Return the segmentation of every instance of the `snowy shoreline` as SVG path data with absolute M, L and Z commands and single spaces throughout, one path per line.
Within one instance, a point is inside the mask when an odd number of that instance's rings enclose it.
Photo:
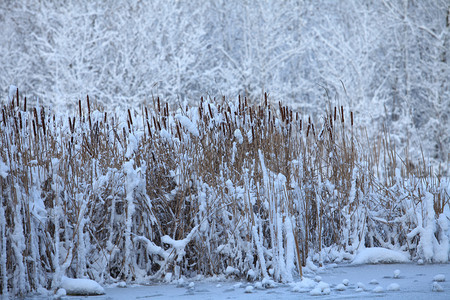
M 184 279 L 168 283 L 153 283 L 149 285 L 131 285 L 127 286 L 123 283 L 105 286 L 105 295 L 88 297 L 94 299 L 107 299 L 111 300 L 120 299 L 158 299 L 177 298 L 202 300 L 203 299 L 297 299 L 301 297 L 307 299 L 317 298 L 313 291 L 317 288 L 329 286 L 329 293 L 321 293 L 319 299 L 359 299 L 366 298 L 389 299 L 450 299 L 450 264 L 426 264 L 406 263 L 404 264 L 365 264 L 361 265 L 347 264 L 331 264 L 319 269 L 315 272 L 308 272 L 302 281 L 298 278 L 294 278 L 294 283 L 272 283 L 264 287 L 260 281 L 252 282 L 234 280 L 222 277 L 205 278 L 201 276 L 191 279 Z M 24 299 L 47 299 L 50 295 L 29 296 Z M 64 296 L 59 299 L 86 299 L 86 296 Z M 441 287 L 442 291 L 435 290 L 437 285 Z M 445 281 L 434 281 L 441 279 Z

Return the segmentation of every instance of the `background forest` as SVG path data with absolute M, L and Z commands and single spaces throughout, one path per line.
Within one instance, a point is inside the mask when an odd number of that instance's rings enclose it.
M 259 100 L 265 90 L 276 101 L 282 100 L 305 114 L 322 115 L 329 100 L 354 110 L 362 125 L 367 127 L 369 138 L 388 128 L 396 144 L 415 158 L 421 158 L 421 145 L 426 154 L 448 169 L 450 92 L 449 43 L 450 35 L 449 4 L 446 0 L 428 1 L 302 1 L 137 1 L 6 1 L 0 2 L 0 23 L 3 33 L 0 37 L 0 86 L 5 100 L 10 84 L 14 84 L 29 96 L 38 96 L 41 102 L 58 107 L 75 104 L 78 99 L 88 94 L 108 105 L 129 106 L 147 101 L 152 95 L 157 95 L 173 104 L 186 100 L 192 104 L 203 95 L 236 97 L 239 93 Z

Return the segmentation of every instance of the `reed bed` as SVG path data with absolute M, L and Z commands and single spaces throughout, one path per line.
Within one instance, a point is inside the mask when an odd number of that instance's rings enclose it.
M 2 294 L 25 294 L 42 289 L 57 289 L 63 276 L 93 279 L 101 283 L 165 281 L 197 275 L 223 275 L 256 280 L 288 282 L 301 275 L 306 265 L 349 261 L 359 248 L 381 247 L 409 252 L 412 259 L 422 259 L 428 262 L 447 262 L 449 250 L 448 236 L 449 180 L 430 170 L 425 161 L 413 162 L 397 154 L 386 129 L 376 141 L 368 141 L 363 130 L 357 126 L 358 117 L 338 106 L 332 107 L 317 122 L 279 103 L 271 103 L 266 94 L 259 104 L 250 104 L 247 98 L 211 100 L 200 99 L 198 107 L 180 107 L 173 111 L 157 97 L 151 105 L 115 113 L 94 105 L 88 99 L 78 102 L 77 112 L 53 114 L 43 107 L 27 107 L 26 97 L 20 101 L 18 91 L 13 100 L 1 106 L 0 125 L 0 179 L 1 195 L 0 218 L 0 290 Z

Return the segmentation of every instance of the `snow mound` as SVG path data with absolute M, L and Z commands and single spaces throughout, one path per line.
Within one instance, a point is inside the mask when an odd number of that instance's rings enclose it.
M 320 282 L 319 282 L 315 288 L 310 291 L 310 295 L 315 296 L 325 295 L 329 295 L 331 291 L 330 288 L 329 284 L 322 281 Z
M 377 247 L 372 248 L 367 248 L 362 250 L 357 254 L 352 263 L 355 264 L 370 264 L 391 263 L 406 263 L 410 261 L 407 254 L 401 252 Z
M 294 292 L 305 292 L 310 290 L 316 286 L 318 284 L 313 280 L 308 278 L 304 278 L 299 282 L 293 283 L 291 284 L 293 293 Z
M 89 279 L 74 279 L 63 277 L 60 288 L 64 289 L 68 295 L 101 295 L 105 294 L 105 290 L 101 285 L 94 281 Z
M 444 290 L 442 286 L 437 282 L 433 282 L 432 289 L 433 292 L 443 292 Z
M 443 274 L 439 274 L 435 276 L 434 275 L 433 281 L 440 282 L 444 282 L 445 280 L 445 275 Z

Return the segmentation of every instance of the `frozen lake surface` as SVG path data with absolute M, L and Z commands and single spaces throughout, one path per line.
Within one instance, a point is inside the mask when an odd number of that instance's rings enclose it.
M 286 284 L 274 283 L 272 287 L 264 287 L 261 282 L 251 282 L 222 278 L 206 278 L 186 279 L 181 282 L 144 285 L 131 285 L 126 287 L 112 286 L 105 286 L 106 295 L 96 296 L 64 296 L 60 299 L 90 299 L 107 300 L 124 299 L 128 300 L 137 299 L 194 299 L 198 300 L 207 299 L 300 299 L 340 299 L 361 299 L 365 298 L 388 299 L 450 299 L 450 264 L 428 264 L 420 265 L 413 263 L 406 264 L 346 265 L 328 265 L 312 273 L 305 274 L 303 283 L 298 277 L 294 283 Z M 26 299 L 45 299 L 41 295 Z

